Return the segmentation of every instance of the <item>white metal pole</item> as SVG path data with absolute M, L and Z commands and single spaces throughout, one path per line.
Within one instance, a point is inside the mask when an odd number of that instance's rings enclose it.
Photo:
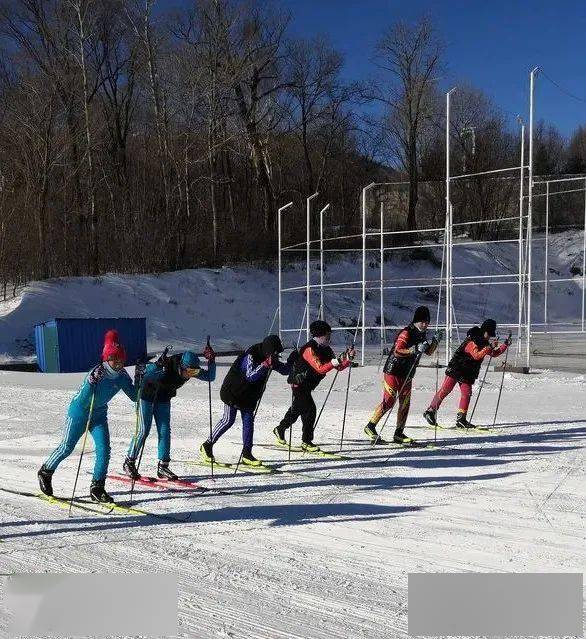
M 517 346 L 517 356 L 521 355 L 521 341 L 522 319 L 523 298 L 524 276 L 523 270 L 524 266 L 523 253 L 523 228 L 524 176 L 524 165 L 525 161 L 524 154 L 525 132 L 525 126 L 520 118 L 518 119 L 521 124 L 521 138 L 520 177 L 519 200 L 519 245 L 518 268 L 518 323 Z
M 532 230 L 533 222 L 532 218 L 533 208 L 533 151 L 534 95 L 535 76 L 539 67 L 535 67 L 530 74 L 530 100 L 529 139 L 528 200 L 528 215 L 527 230 L 528 252 L 527 279 L 527 328 L 526 351 L 526 366 L 530 368 L 531 342 L 531 306 L 532 272 Z
M 455 87 L 446 93 L 446 138 L 445 142 L 446 152 L 446 230 L 448 241 L 447 248 L 446 283 L 446 365 L 448 364 L 451 353 L 451 289 L 450 285 L 451 275 L 451 258 L 452 230 L 450 190 L 450 96 L 455 91 Z
M 307 311 L 306 316 L 306 335 L 307 341 L 309 341 L 310 329 L 309 330 L 310 322 L 310 241 L 311 243 L 310 234 L 310 229 L 311 223 L 310 214 L 311 206 L 310 204 L 312 199 L 316 197 L 318 194 L 317 192 L 306 199 L 306 278 L 306 307 Z
M 366 195 L 368 190 L 377 184 L 373 182 L 362 189 L 362 294 L 361 298 L 362 316 L 361 347 L 361 365 L 364 365 L 365 361 L 365 344 L 366 322 Z
M 581 327 L 583 333 L 585 329 L 585 315 L 586 293 L 586 179 L 585 182 L 585 207 L 584 211 L 583 248 L 582 273 L 582 325 Z
M 381 200 L 380 207 L 380 315 L 381 337 L 381 355 L 383 354 L 385 333 L 384 328 L 384 204 Z
M 549 180 L 546 184 L 545 227 L 545 253 L 544 276 L 544 319 L 545 331 L 547 334 L 548 314 L 548 281 L 549 277 L 548 272 L 549 271 L 548 264 L 548 259 L 549 221 Z
M 293 205 L 292 201 L 278 209 L 278 319 L 278 333 L 280 338 L 282 339 L 282 212 Z
M 323 223 L 323 218 L 324 214 L 330 206 L 329 203 L 324 206 L 320 212 L 320 311 L 319 316 L 321 320 L 324 320 L 324 246 Z

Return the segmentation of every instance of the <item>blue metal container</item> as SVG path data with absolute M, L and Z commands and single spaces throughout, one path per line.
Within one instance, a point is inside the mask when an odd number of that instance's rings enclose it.
M 137 359 L 147 357 L 146 318 L 57 318 L 34 326 L 38 367 L 43 372 L 81 372 L 89 370 L 100 361 L 105 333 L 110 329 L 117 330 L 127 353 L 127 365 L 134 365 Z

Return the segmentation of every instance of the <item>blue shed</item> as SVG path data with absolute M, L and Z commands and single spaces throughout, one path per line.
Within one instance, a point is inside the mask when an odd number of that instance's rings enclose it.
M 127 351 L 127 365 L 134 365 L 137 359 L 147 357 L 146 318 L 56 318 L 35 326 L 35 338 L 38 368 L 43 372 L 54 373 L 81 372 L 89 370 L 100 361 L 105 333 L 111 328 L 119 332 L 121 341 Z

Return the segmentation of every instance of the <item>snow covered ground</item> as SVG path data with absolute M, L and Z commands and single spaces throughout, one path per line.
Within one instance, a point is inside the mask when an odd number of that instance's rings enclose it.
M 240 637 L 270 639 L 391 638 L 407 636 L 407 576 L 409 572 L 479 571 L 498 572 L 583 572 L 586 564 L 585 521 L 586 509 L 584 447 L 586 436 L 586 375 L 565 373 L 507 374 L 495 434 L 438 431 L 438 448 L 428 450 L 379 448 L 374 450 L 363 440 L 362 429 L 380 396 L 380 381 L 375 365 L 352 370 L 345 450 L 352 460 L 315 459 L 295 454 L 288 465 L 283 451 L 256 445 L 257 455 L 292 474 L 230 476 L 224 470 L 213 484 L 204 468 L 181 463 L 194 456 L 208 429 L 206 384 L 189 382 L 173 402 L 173 466 L 177 471 L 234 494 L 195 496 L 136 487 L 137 506 L 153 512 L 191 518 L 186 524 L 151 516 L 97 515 L 65 511 L 32 498 L 0 494 L 0 572 L 170 572 L 178 575 L 180 584 L 179 617 L 182 638 Z M 82 376 L 0 372 L 0 486 L 35 491 L 35 472 L 60 437 L 65 408 Z M 271 442 L 271 430 L 285 411 L 290 397 L 284 378 L 273 375 L 257 417 L 256 443 Z M 132 405 L 125 397 L 116 397 L 110 409 L 113 469 L 119 469 L 134 426 Z M 331 451 L 338 448 L 347 372 L 340 375 L 317 430 L 316 440 Z M 421 414 L 435 389 L 435 370 L 422 368 L 417 374 L 408 432 L 420 438 L 433 438 L 433 431 L 424 429 Z M 475 416 L 479 423 L 491 423 L 500 381 L 499 374 L 490 373 Z M 78 459 L 75 454 L 56 472 L 55 492 L 66 495 L 71 489 Z M 240 448 L 240 423 L 216 446 L 219 459 L 236 460 Z M 155 433 L 150 434 L 142 469 L 152 473 L 155 467 Z M 451 426 L 457 399 L 454 393 L 441 408 L 441 422 Z M 220 416 L 219 385 L 227 368 L 223 364 L 213 391 L 214 421 Z M 79 491 L 87 491 L 92 454 L 84 459 Z M 127 486 L 110 483 L 110 488 L 120 502 L 127 498 Z M 319 407 L 330 383 L 327 379 L 315 394 Z M 0 637 L 7 637 L 7 618 L 0 617 Z

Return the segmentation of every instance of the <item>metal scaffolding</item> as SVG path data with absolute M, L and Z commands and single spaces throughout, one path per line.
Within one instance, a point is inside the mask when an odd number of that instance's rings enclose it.
M 531 361 L 531 335 L 540 332 L 558 333 L 556 323 L 549 322 L 548 307 L 548 288 L 551 282 L 575 282 L 576 278 L 549 278 L 548 261 L 550 217 L 549 199 L 562 193 L 584 192 L 584 233 L 582 267 L 582 296 L 581 319 L 575 329 L 585 332 L 586 273 L 586 176 L 551 179 L 534 179 L 534 88 L 538 67 L 530 72 L 529 125 L 529 149 L 527 161 L 525 157 L 525 126 L 520 118 L 520 165 L 474 173 L 451 174 L 450 159 L 450 103 L 456 87 L 446 93 L 446 121 L 445 220 L 443 226 L 409 230 L 385 230 L 385 215 L 392 211 L 385 211 L 384 200 L 378 202 L 378 228 L 367 226 L 368 208 L 367 196 L 373 188 L 400 189 L 407 182 L 370 183 L 361 190 L 361 233 L 324 238 L 324 217 L 331 206 L 327 203 L 319 212 L 319 238 L 311 238 L 311 201 L 317 197 L 317 192 L 306 199 L 306 241 L 283 247 L 282 214 L 294 204 L 290 202 L 278 210 L 278 334 L 297 333 L 299 338 L 304 327 L 308 339 L 312 319 L 325 318 L 325 291 L 360 291 L 360 305 L 354 326 L 360 330 L 361 361 L 364 365 L 368 331 L 380 331 L 380 350 L 385 348 L 386 330 L 403 328 L 399 325 L 387 325 L 385 314 L 386 292 L 413 289 L 437 289 L 435 328 L 442 328 L 446 331 L 445 350 L 446 365 L 452 355 L 454 338 L 464 326 L 457 322 L 453 292 L 463 287 L 510 286 L 516 289 L 517 306 L 514 321 L 499 325 L 517 333 L 518 343 L 517 357 L 521 357 L 521 345 L 524 344 L 524 363 L 528 369 Z M 478 179 L 482 176 L 490 176 L 496 179 L 519 181 L 518 211 L 516 215 L 454 222 L 453 188 L 463 180 Z M 454 274 L 453 253 L 466 247 L 514 242 L 517 246 L 516 271 L 497 274 Z M 385 263 L 385 256 L 388 252 L 410 250 L 414 248 L 441 249 L 442 263 L 439 277 L 394 278 Z M 326 253 L 361 253 L 361 277 L 342 281 L 324 282 L 324 260 Z M 283 256 L 285 252 L 305 252 L 305 285 L 283 287 Z M 304 293 L 305 303 L 301 325 L 284 327 L 283 294 Z M 471 239 L 470 228 L 477 224 L 503 225 L 514 233 L 513 237 L 502 239 Z M 534 199 L 545 197 L 545 237 L 533 238 Z M 544 286 L 544 322 L 533 322 L 532 311 L 533 286 L 537 284 Z M 535 241 L 545 241 L 544 278 L 534 278 L 533 247 Z M 378 291 L 380 319 L 378 323 L 367 320 L 369 291 Z M 367 279 L 368 253 L 376 253 L 380 262 L 378 279 Z M 581 188 L 552 192 L 549 186 L 555 182 L 582 182 Z M 319 283 L 311 282 L 312 253 L 318 253 Z M 534 187 L 545 185 L 545 193 L 534 194 Z M 348 331 L 349 326 L 333 326 L 333 331 Z M 342 242 L 355 242 L 357 246 L 333 246 Z M 312 293 L 319 291 L 319 304 L 314 304 Z M 399 240 L 405 233 L 411 239 L 407 243 Z M 422 239 L 414 243 L 415 236 Z

